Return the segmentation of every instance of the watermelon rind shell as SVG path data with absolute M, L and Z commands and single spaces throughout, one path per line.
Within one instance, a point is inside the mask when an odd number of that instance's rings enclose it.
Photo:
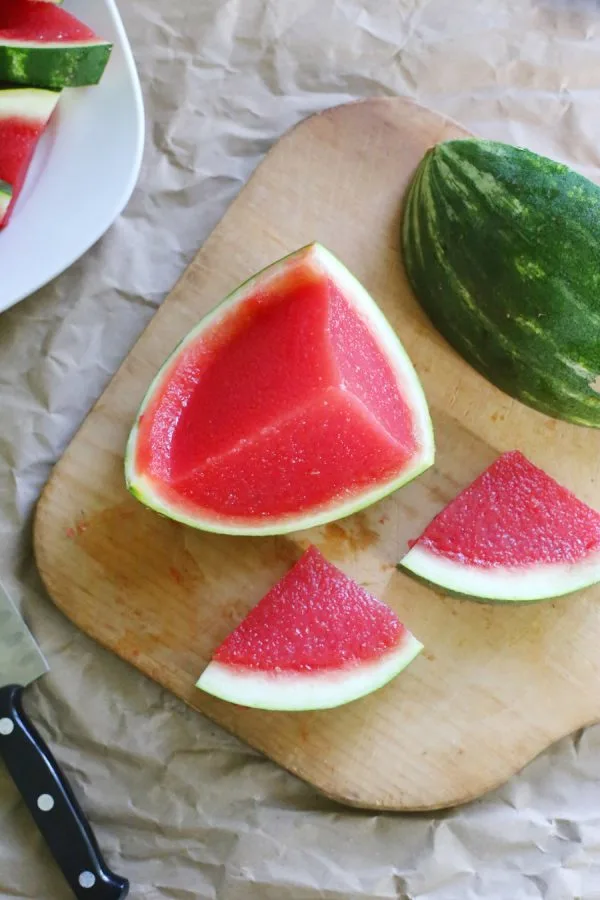
M 50 117 L 60 97 L 60 92 L 46 89 L 17 87 L 8 89 L 0 89 L 0 119 L 15 118 L 30 120 L 40 124 L 45 124 Z
M 307 529 L 349 516 L 375 503 L 418 476 L 433 464 L 435 455 L 434 434 L 426 398 L 416 372 L 401 342 L 382 312 L 367 291 L 345 266 L 326 248 L 315 242 L 299 249 L 262 270 L 241 285 L 201 320 L 199 324 L 182 340 L 165 362 L 152 382 L 140 407 L 128 440 L 125 455 L 125 477 L 128 490 L 144 505 L 171 519 L 201 530 L 223 534 L 242 535 L 276 535 Z M 346 298 L 353 302 L 365 321 L 369 323 L 381 346 L 396 366 L 403 379 L 404 397 L 413 412 L 420 448 L 410 463 L 399 475 L 345 501 L 337 501 L 319 510 L 280 517 L 263 518 L 259 523 L 212 515 L 188 515 L 174 505 L 166 503 L 155 491 L 151 480 L 135 468 L 135 451 L 137 442 L 138 422 L 179 355 L 209 327 L 214 325 L 242 300 L 260 286 L 267 290 L 269 280 L 302 255 L 312 264 L 327 272 L 334 279 Z
M 600 581 L 600 553 L 596 552 L 576 563 L 542 563 L 525 567 L 484 567 L 453 559 L 416 544 L 399 563 L 400 568 L 427 582 L 451 593 L 489 602 L 519 603 L 534 602 L 563 596 L 591 586 Z
M 1 222 L 8 209 L 12 200 L 12 189 L 11 185 L 4 181 L 0 180 L 0 222 Z
M 304 711 L 334 708 L 348 703 L 370 694 L 387 684 L 412 662 L 424 647 L 410 632 L 405 631 L 399 645 L 376 659 L 337 669 L 317 670 L 309 672 L 262 672 L 256 669 L 223 664 L 217 661 L 211 661 L 197 682 L 197 687 L 220 699 L 247 707 L 275 711 Z
M 111 54 L 112 44 L 104 41 L 92 42 L 42 42 L 4 39 L 0 37 L 0 81 L 59 90 L 66 87 L 74 87 L 98 84 L 101 79 Z
M 589 338 L 600 328 L 600 187 L 565 165 L 525 149 L 493 141 L 466 139 L 441 142 L 425 153 L 408 190 L 402 220 L 402 257 L 414 294 L 435 327 L 472 367 L 498 388 L 541 413 L 579 425 L 600 427 L 600 342 Z

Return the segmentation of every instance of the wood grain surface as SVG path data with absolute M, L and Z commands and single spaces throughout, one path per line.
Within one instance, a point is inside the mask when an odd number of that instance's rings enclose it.
M 431 327 L 408 289 L 399 258 L 399 222 L 403 193 L 424 151 L 439 140 L 467 135 L 459 126 L 402 98 L 348 104 L 307 119 L 276 143 L 139 340 L 56 467 L 39 503 L 35 528 L 35 554 L 45 585 L 59 608 L 83 630 L 193 706 L 322 791 L 344 803 L 375 809 L 420 810 L 451 806 L 478 796 L 503 782 L 557 738 L 600 717 L 600 588 L 533 606 L 491 606 L 444 596 L 397 571 L 394 565 L 429 519 L 502 451 L 517 447 L 593 506 L 600 508 L 598 433 L 550 420 L 501 394 L 460 360 Z M 139 403 L 158 366 L 188 330 L 235 286 L 264 265 L 313 240 L 323 242 L 346 263 L 378 301 L 400 335 L 425 385 L 436 432 L 436 467 L 388 499 L 351 518 L 308 532 L 273 538 L 238 538 L 197 532 L 149 512 L 125 492 L 122 452 Z M 425 645 L 425 652 L 394 682 L 374 695 L 336 710 L 308 713 L 278 713 L 247 710 L 208 697 L 193 686 L 216 646 L 310 543 L 392 606 Z

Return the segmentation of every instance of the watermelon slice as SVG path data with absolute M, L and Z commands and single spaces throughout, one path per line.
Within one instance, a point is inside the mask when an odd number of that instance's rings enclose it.
M 268 267 L 235 291 L 188 335 L 162 367 L 147 394 L 128 442 L 125 467 L 128 489 L 146 505 L 171 518 L 204 530 L 236 534 L 275 534 L 306 528 L 345 516 L 380 499 L 426 469 L 434 459 L 434 442 L 427 405 L 415 371 L 391 327 L 364 288 L 329 251 L 315 243 Z
M 0 90 L 0 228 L 6 226 L 12 213 L 17 198 L 22 187 L 37 143 L 58 101 L 60 94 L 53 91 L 28 88 L 22 88 L 11 90 Z
M 91 29 L 57 5 L 43 0 L 0 0 L 0 81 L 57 89 L 72 86 L 96 84 L 101 78 L 111 53 L 112 45 L 99 39 Z
M 423 646 L 400 622 L 394 612 L 327 561 L 312 545 L 296 564 L 267 594 L 220 646 L 197 683 L 199 688 L 219 698 L 245 706 L 273 710 L 299 711 L 330 708 L 344 704 L 369 694 L 390 681 L 418 655 Z
M 399 564 L 420 577 L 449 590 L 479 598 L 498 601 L 533 601 L 567 594 L 600 581 L 600 515 L 530 462 L 518 450 L 504 454 L 435 517 Z

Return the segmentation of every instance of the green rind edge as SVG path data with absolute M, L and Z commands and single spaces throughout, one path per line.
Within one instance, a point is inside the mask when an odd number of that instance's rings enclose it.
M 126 488 L 142 505 L 160 515 L 201 531 L 236 536 L 277 536 L 305 530 L 345 519 L 379 502 L 424 473 L 433 463 L 433 457 L 402 478 L 390 483 L 374 499 L 362 498 L 342 512 L 332 506 L 329 511 L 302 520 L 290 518 L 285 523 L 260 526 L 244 525 L 240 524 L 229 526 L 217 523 L 214 519 L 193 518 L 179 513 L 174 509 L 153 503 L 145 493 L 130 482 L 126 475 Z
M 71 46 L 67 43 L 60 47 L 47 48 L 43 46 L 24 43 L 21 47 L 2 45 L 0 38 L 0 82 L 59 90 L 66 87 L 75 87 L 97 84 L 101 79 L 111 54 L 112 44 L 103 42 Z
M 588 340 L 600 327 L 600 187 L 567 167 L 530 151 L 491 141 L 467 139 L 438 144 L 422 159 L 406 196 L 402 220 L 402 251 L 407 275 L 416 297 L 436 328 L 470 365 L 501 390 L 542 413 L 579 425 L 600 427 L 600 394 L 590 386 L 600 373 L 600 342 Z
M 7 212 L 12 200 L 13 189 L 11 185 L 4 181 L 0 180 L 0 222 L 2 222 Z
M 404 671 L 419 655 L 425 647 L 411 632 L 406 632 L 409 636 L 408 644 L 403 653 L 398 653 L 397 665 L 383 677 L 374 680 L 369 684 L 367 689 L 347 697 L 335 703 L 301 706 L 296 705 L 286 707 L 244 702 L 224 693 L 209 691 L 200 686 L 201 676 L 196 683 L 196 687 L 209 695 L 226 702 L 241 704 L 246 708 L 277 712 L 299 712 L 314 711 L 338 708 L 366 697 L 390 683 Z M 301 690 L 301 675 L 296 680 L 295 691 Z M 333 670 L 339 678 L 339 669 Z
M 543 603 L 570 596 L 593 586 L 599 582 L 597 578 L 586 584 L 576 586 L 552 595 L 527 599 L 513 599 L 505 597 L 502 598 L 478 595 L 450 588 L 439 582 L 430 580 L 406 566 L 401 561 L 396 564 L 396 569 L 418 583 L 432 590 L 439 595 L 486 605 L 498 605 L 514 607 L 527 606 L 534 604 Z

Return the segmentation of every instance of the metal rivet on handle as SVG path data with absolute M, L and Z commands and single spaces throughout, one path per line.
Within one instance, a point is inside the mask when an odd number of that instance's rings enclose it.
M 38 797 L 37 802 L 38 808 L 43 812 L 48 812 L 53 809 L 55 803 L 54 799 L 51 795 L 47 794 L 43 794 Z
M 81 872 L 78 879 L 79 883 L 82 888 L 88 889 L 93 887 L 96 882 L 96 878 L 92 872 L 86 870 Z
M 9 718 L 0 718 L 0 735 L 7 736 L 11 734 L 14 730 L 14 725 L 13 721 Z

